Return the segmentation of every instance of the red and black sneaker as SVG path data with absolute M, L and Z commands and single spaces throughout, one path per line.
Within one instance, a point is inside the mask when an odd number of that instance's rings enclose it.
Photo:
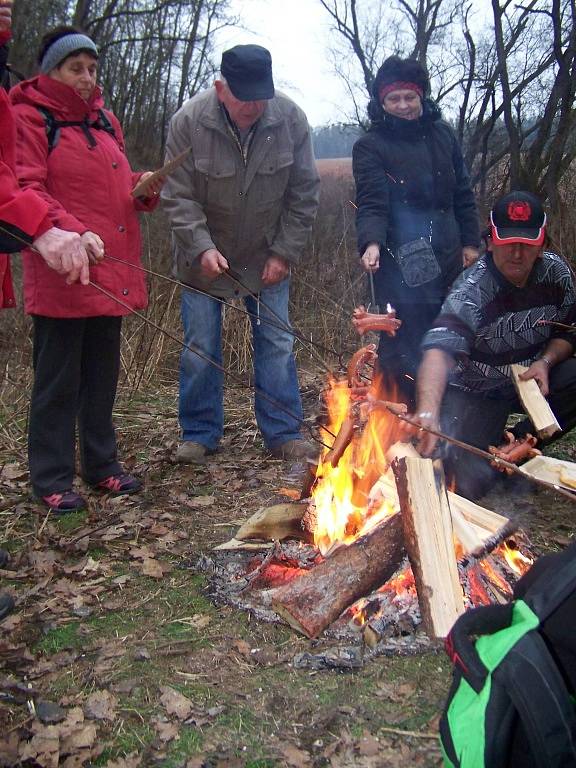
M 95 485 L 96 488 L 117 495 L 133 494 L 139 492 L 142 488 L 142 482 L 128 473 L 117 473 L 106 478 Z
M 60 514 L 74 512 L 82 510 L 87 506 L 85 499 L 73 490 L 63 491 L 64 492 L 55 493 L 41 497 L 42 502 L 52 511 Z

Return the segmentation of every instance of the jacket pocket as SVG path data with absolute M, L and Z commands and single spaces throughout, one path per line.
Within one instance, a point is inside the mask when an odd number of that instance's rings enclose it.
M 254 200 L 257 210 L 269 210 L 275 208 L 284 195 L 289 182 L 291 172 L 294 161 L 294 157 L 292 151 L 283 151 L 265 158 L 255 174 L 254 182 Z
M 195 170 L 201 181 L 198 189 L 203 189 L 203 203 L 210 207 L 228 210 L 237 203 L 238 189 L 238 177 L 236 164 L 231 158 L 213 156 L 195 158 Z

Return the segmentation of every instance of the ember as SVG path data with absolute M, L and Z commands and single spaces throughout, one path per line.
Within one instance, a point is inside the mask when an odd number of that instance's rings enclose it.
M 244 524 L 233 541 L 236 549 L 241 538 L 275 539 L 271 552 L 244 562 L 234 577 L 235 604 L 241 604 L 268 619 L 274 617 L 270 609 L 307 637 L 316 638 L 333 623 L 363 637 L 365 645 L 372 649 L 393 638 L 412 636 L 422 624 L 430 638 L 444 637 L 458 614 L 468 608 L 510 600 L 515 582 L 533 563 L 529 545 L 522 536 L 510 520 L 446 490 L 441 468 L 420 457 L 409 443 L 397 443 L 398 421 L 389 409 L 389 404 L 357 384 L 363 376 L 360 368 L 373 360 L 374 351 L 369 347 L 354 356 L 354 370 L 348 372 L 348 382 L 332 381 L 326 395 L 330 431 L 336 436 L 333 445 L 320 458 L 308 500 L 265 508 Z M 313 536 L 314 546 L 276 539 Z M 392 403 L 396 410 L 402 410 L 402 404 Z M 298 534 L 299 519 L 304 530 Z

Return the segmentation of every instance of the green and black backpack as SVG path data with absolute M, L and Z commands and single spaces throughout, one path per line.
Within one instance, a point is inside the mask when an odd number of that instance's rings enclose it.
M 560 554 L 541 558 L 517 584 L 513 603 L 474 609 L 461 616 L 455 624 L 446 641 L 446 649 L 455 666 L 454 678 L 440 725 L 440 734 L 445 768 L 576 768 L 576 709 L 574 696 L 576 689 L 576 543 Z

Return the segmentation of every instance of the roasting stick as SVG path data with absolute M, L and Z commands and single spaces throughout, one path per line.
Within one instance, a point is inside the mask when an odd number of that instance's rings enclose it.
M 89 281 L 89 285 L 93 287 L 121 306 L 129 310 L 130 314 L 135 316 L 156 329 L 172 340 L 177 342 L 181 346 L 188 349 L 219 370 L 227 375 L 243 384 L 243 380 L 217 363 L 199 349 L 185 343 L 176 336 L 154 322 L 141 313 L 135 310 L 116 296 L 105 289 L 99 284 Z M 263 399 L 266 399 L 279 409 L 291 416 L 294 416 L 290 411 L 271 399 L 267 394 L 260 389 L 259 393 Z M 306 423 L 301 419 L 302 424 L 309 429 L 311 436 L 320 445 L 327 449 L 331 448 L 320 439 L 314 436 Z M 331 435 L 330 436 L 335 437 L 331 431 L 322 425 L 318 427 Z
M 558 485 L 537 478 L 524 471 L 517 465 L 495 456 L 489 452 L 449 436 L 437 430 L 424 426 L 404 415 L 396 413 L 391 409 L 387 409 L 399 419 L 404 422 L 413 426 L 419 430 L 427 432 L 460 448 L 488 460 L 494 464 L 501 466 L 509 470 L 513 473 L 529 479 L 534 483 L 550 490 L 555 491 L 569 500 L 573 503 L 576 503 L 576 495 L 562 488 Z
M 563 323 L 559 322 L 542 319 L 538 321 L 537 325 L 549 325 L 563 329 L 572 332 L 576 332 L 576 326 Z

